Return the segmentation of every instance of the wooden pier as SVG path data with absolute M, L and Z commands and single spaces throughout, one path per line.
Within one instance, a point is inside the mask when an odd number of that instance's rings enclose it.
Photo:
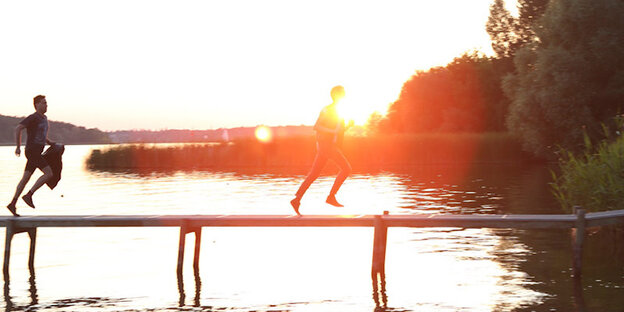
M 573 245 L 573 274 L 580 277 L 582 265 L 582 257 L 585 229 L 591 227 L 624 224 L 624 210 L 593 213 L 585 213 L 584 209 L 577 207 L 575 214 L 557 215 L 456 215 L 434 214 L 404 215 L 388 215 L 386 211 L 381 215 L 308 215 L 304 216 L 274 215 L 123 215 L 42 216 L 0 217 L 0 226 L 6 227 L 6 237 L 3 272 L 8 277 L 12 237 L 16 234 L 24 232 L 29 234 L 31 241 L 30 249 L 29 268 L 34 271 L 34 259 L 37 229 L 41 227 L 180 227 L 180 234 L 177 273 L 181 276 L 186 236 L 189 232 L 195 233 L 195 245 L 193 267 L 197 275 L 199 270 L 199 254 L 201 246 L 201 228 L 206 227 L 371 227 L 375 228 L 374 235 L 371 272 L 375 277 L 378 273 L 384 276 L 387 233 L 388 227 L 412 227 L 417 228 L 434 227 L 481 228 L 541 229 L 576 229 Z

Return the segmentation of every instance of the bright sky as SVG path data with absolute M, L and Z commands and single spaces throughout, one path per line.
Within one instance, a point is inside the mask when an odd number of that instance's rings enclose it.
M 409 0 L 401 1 L 329 0 L 299 1 L 289 0 L 157 1 L 153 0 L 57 1 L 2 1 L 0 8 L 0 115 L 25 116 L 33 112 L 32 99 L 37 94 L 47 95 L 49 119 L 105 130 L 148 129 L 207 129 L 265 124 L 270 126 L 313 124 L 321 108 L 330 102 L 329 90 L 338 83 L 345 86 L 348 103 L 357 108 L 356 122 L 375 110 L 383 113 L 389 103 L 396 99 L 403 83 L 417 70 L 445 64 L 466 50 L 479 49 L 490 55 L 491 49 L 485 26 L 492 0 Z

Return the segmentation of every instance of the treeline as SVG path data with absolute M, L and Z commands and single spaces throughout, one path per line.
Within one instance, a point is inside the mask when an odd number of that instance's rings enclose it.
M 510 71 L 507 63 L 494 58 L 485 57 L 477 52 L 471 52 L 456 58 L 450 63 L 444 67 L 437 67 L 424 71 L 418 71 L 404 84 L 398 100 L 391 105 L 385 119 L 377 116 L 370 120 L 371 126 L 385 133 L 472 132 L 497 132 L 506 131 L 505 122 L 505 116 L 508 110 L 509 102 L 503 93 L 501 83 L 502 77 Z
M 524 149 L 539 157 L 554 158 L 559 147 L 574 151 L 582 150 L 584 130 L 595 140 L 603 134 L 602 125 L 611 126 L 615 117 L 623 112 L 624 96 L 624 2 L 617 0 L 518 0 L 518 16 L 513 16 L 505 7 L 503 0 L 495 0 L 490 8 L 490 15 L 486 28 L 491 38 L 495 57 L 487 57 L 476 52 L 469 52 L 456 58 L 446 66 L 417 72 L 404 84 L 398 100 L 391 104 L 387 117 L 373 116 L 368 123 L 380 133 L 403 133 L 508 131 L 517 136 Z
M 67 144 L 100 144 L 111 143 L 108 134 L 97 129 L 93 128 L 87 128 L 63 122 L 49 121 L 49 129 L 48 136 L 51 141 Z M 0 144 L 15 144 L 15 128 L 17 125 L 24 117 L 13 117 L 0 115 Z M 22 139 L 24 143 L 26 139 L 26 133 L 22 132 Z
M 215 142 L 235 140 L 255 137 L 256 127 L 237 127 L 235 128 L 223 128 L 211 130 L 200 130 L 178 129 L 158 130 L 154 131 L 146 130 L 131 130 L 107 132 L 113 143 L 192 143 Z M 275 137 L 296 136 L 308 135 L 313 133 L 312 126 L 284 126 L 270 127 L 271 135 Z

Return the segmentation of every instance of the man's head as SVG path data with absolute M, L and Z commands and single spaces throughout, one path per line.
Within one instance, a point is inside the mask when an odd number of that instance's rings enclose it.
M 335 103 L 339 102 L 345 95 L 345 92 L 344 87 L 343 87 L 339 85 L 334 87 L 333 87 L 330 93 L 333 101 Z
M 33 104 L 35 108 L 36 111 L 42 114 L 45 114 L 47 111 L 47 103 L 46 99 L 44 95 L 37 95 L 33 100 Z

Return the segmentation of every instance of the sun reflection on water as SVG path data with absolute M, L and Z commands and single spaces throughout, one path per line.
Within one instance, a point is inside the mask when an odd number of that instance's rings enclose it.
M 202 288 L 199 300 L 203 304 L 235 311 L 266 311 L 280 309 L 291 311 L 372 311 L 376 306 L 372 299 L 370 273 L 373 233 L 372 228 L 203 228 L 200 260 Z M 35 199 L 42 204 L 35 211 L 19 208 L 25 215 L 120 214 L 213 214 L 276 215 L 293 214 L 288 203 L 303 176 L 286 173 L 246 174 L 222 172 L 185 172 L 143 174 L 98 172 L 86 171 L 80 164 L 89 147 L 72 147 L 67 148 L 66 165 L 62 182 L 55 191 L 43 190 Z M 389 306 L 399 310 L 474 311 L 510 310 L 520 305 L 540 302 L 544 295 L 528 288 L 526 274 L 500 261 L 498 254 L 503 250 L 512 250 L 519 255 L 530 252 L 523 244 L 485 229 L 416 229 L 392 228 L 388 231 L 388 244 L 386 260 L 386 292 Z M 104 312 L 126 308 L 142 310 L 175 306 L 179 300 L 178 285 L 175 274 L 179 228 L 50 228 L 39 230 L 36 267 L 39 301 L 45 304 L 64 298 L 118 298 L 113 307 L 103 305 Z M 387 210 L 390 214 L 495 212 L 499 207 L 501 193 L 495 188 L 486 186 L 486 193 L 443 182 L 431 183 L 405 173 L 382 173 L 374 175 L 356 174 L 349 178 L 337 197 L 348 206 L 340 209 L 323 204 L 334 176 L 321 176 L 302 200 L 301 212 L 310 215 L 336 214 L 348 218 L 364 214 L 381 214 Z M 28 302 L 27 238 L 17 235 L 14 241 L 11 265 L 11 294 L 15 302 Z M 21 169 L 16 159 L 4 159 L 12 153 L 5 151 L 0 157 L 7 170 L 2 171 L 0 185 L 5 189 L 11 189 Z M 190 235 L 186 247 L 184 277 L 187 295 L 193 293 L 192 253 L 193 243 Z M 475 187 L 484 186 L 477 181 Z

